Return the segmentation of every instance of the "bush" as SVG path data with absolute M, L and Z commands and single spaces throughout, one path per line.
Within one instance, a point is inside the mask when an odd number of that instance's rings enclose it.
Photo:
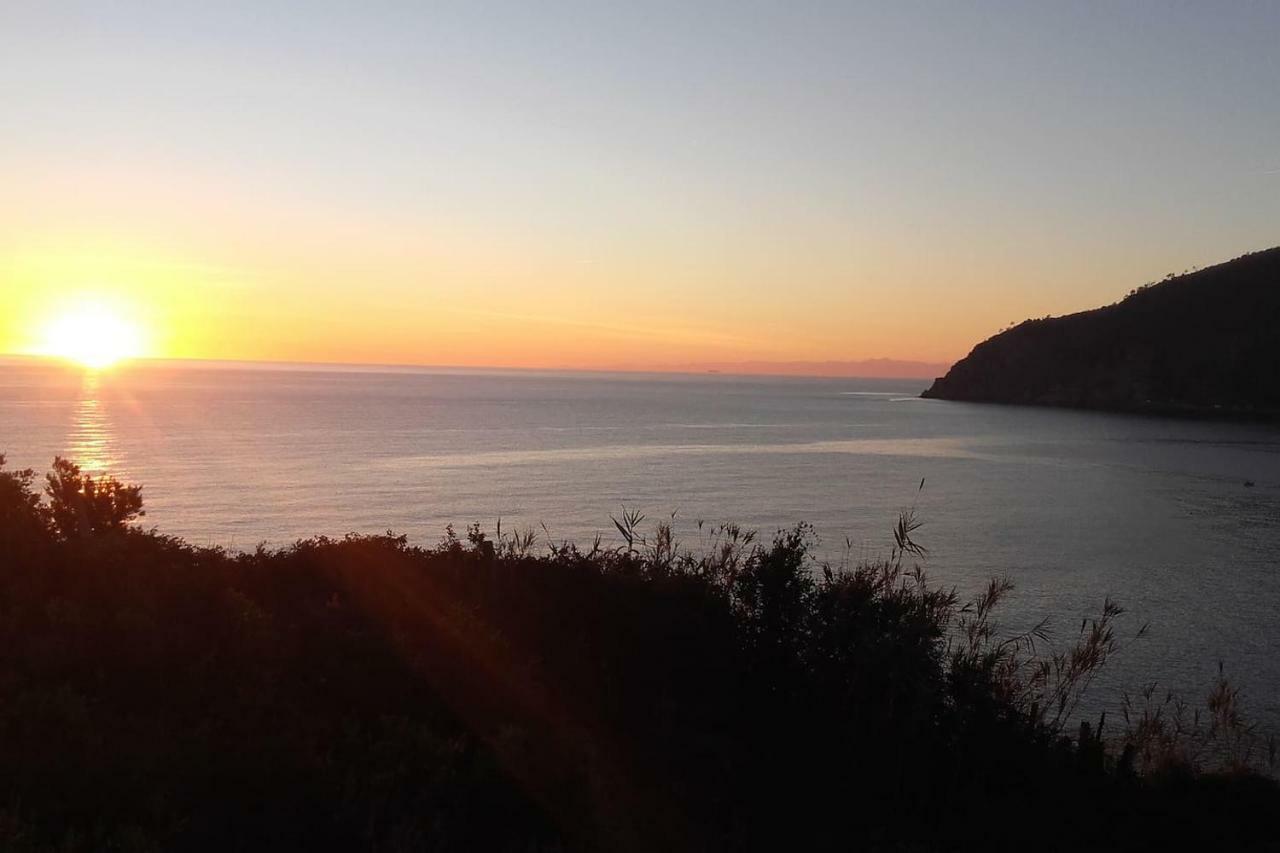
M 640 514 L 623 514 L 621 548 L 552 543 L 538 554 L 533 533 L 470 529 L 464 543 L 450 531 L 437 548 L 417 548 L 398 535 L 319 538 L 247 554 L 200 548 L 128 525 L 142 510 L 138 489 L 84 476 L 59 459 L 42 502 L 30 471 L 0 472 L 0 845 L 13 850 L 472 850 L 930 849 L 1008 846 L 1036 836 L 1040 847 L 1131 849 L 1165 838 L 1248 842 L 1260 836 L 1279 800 L 1274 783 L 1253 771 L 1262 753 L 1240 749 L 1229 772 L 1215 773 L 1206 759 L 1155 773 L 1152 743 L 1177 737 L 1147 718 L 1114 744 L 1072 713 L 1093 672 L 1121 647 L 1114 626 L 1122 611 L 1110 603 L 1066 650 L 1049 649 L 1044 629 L 1006 637 L 993 618 L 1010 585 L 997 581 L 972 603 L 927 582 L 911 515 L 902 517 L 885 559 L 850 567 L 816 564 L 804 525 L 764 542 L 734 526 L 698 526 L 699 545 L 684 549 L 666 522 L 646 539 Z M 1237 696 L 1219 686 L 1215 714 L 1239 721 Z

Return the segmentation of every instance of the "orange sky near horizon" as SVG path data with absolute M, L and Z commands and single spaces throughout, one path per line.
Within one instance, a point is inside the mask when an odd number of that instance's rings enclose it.
M 962 312 L 941 292 L 932 305 L 896 305 L 891 295 L 909 285 L 883 286 L 914 273 L 887 265 L 847 274 L 852 282 L 864 277 L 875 283 L 819 300 L 811 283 L 822 271 L 792 269 L 799 282 L 739 290 L 737 280 L 766 276 L 759 261 L 746 270 L 714 258 L 697 262 L 679 277 L 622 263 L 583 264 L 546 252 L 501 245 L 472 255 L 395 245 L 385 235 L 357 249 L 347 240 L 344 252 L 305 257 L 306 248 L 231 259 L 114 244 L 82 253 L 14 251 L 6 255 L 2 273 L 8 308 L 0 322 L 0 352 L 39 353 L 49 325 L 83 304 L 101 305 L 138 328 L 146 357 L 517 367 L 638 368 L 734 361 L 835 361 L 880 358 L 942 362 L 956 359 L 1002 324 L 1033 312 L 1025 299 L 978 276 L 946 282 L 973 295 Z M 922 268 L 910 287 L 930 287 Z M 1052 306 L 1062 311 L 1089 306 L 1083 303 Z
M 0 278 L 7 308 L 0 320 L 0 353 L 39 353 L 49 325 L 84 303 L 101 304 L 139 329 L 145 356 L 165 358 L 563 368 L 650 369 L 711 363 L 863 360 L 877 358 L 949 363 L 1010 322 L 1113 302 L 1131 287 L 1162 276 L 1166 268 L 1125 258 L 1071 257 L 1052 269 L 1039 269 L 1037 257 L 1002 257 L 999 266 L 965 248 L 962 240 L 915 251 L 887 240 L 855 246 L 815 233 L 809 253 L 744 234 L 738 251 L 722 246 L 597 251 L 586 261 L 569 246 L 489 230 L 443 234 L 425 223 L 420 231 L 307 209 L 278 210 L 246 198 L 221 222 L 195 216 L 187 224 L 157 200 L 153 220 L 122 228 L 107 215 L 68 234 L 60 229 L 31 233 L 9 224 L 0 240 Z
M 925 246 L 904 245 L 891 234 L 807 224 L 802 233 L 770 238 L 771 228 L 700 228 L 695 239 L 585 245 L 572 234 L 460 221 L 399 221 L 306 198 L 272 196 L 213 177 L 203 184 L 148 168 L 104 179 L 101 172 L 68 178 L 62 187 L 31 179 L 24 205 L 0 212 L 0 279 L 7 307 L 0 321 L 0 353 L 39 353 L 48 326 L 81 303 L 104 304 L 140 330 L 146 356 L 169 358 L 568 368 L 644 369 L 744 361 L 838 361 L 880 358 L 950 363 L 1011 321 L 1093 307 L 1169 270 L 1139 257 L 1072 254 L 1047 266 L 1032 232 L 1004 234 L 994 259 L 962 228 L 935 233 Z M 59 200 L 77 191 L 73 217 Z
M 843 276 L 800 258 L 758 257 L 606 258 L 586 263 L 545 245 L 526 245 L 478 234 L 444 245 L 390 232 L 371 234 L 302 216 L 292 242 L 256 246 L 253 225 L 243 225 L 241 252 L 230 258 L 201 245 L 152 247 L 139 240 L 103 240 L 97 236 L 22 239 L 22 247 L 5 246 L 0 274 L 7 309 L 0 321 L 0 353 L 40 353 L 49 326 L 84 303 L 104 306 L 139 330 L 144 356 L 164 358 L 565 368 L 650 369 L 708 363 L 864 360 L 878 358 L 950 363 L 1011 321 L 1109 303 L 1137 284 L 1162 276 L 1161 268 L 1112 274 L 1103 262 L 1079 263 L 1038 275 L 1029 257 L 1013 279 L 1007 266 L 948 269 L 950 256 L 879 246 L 843 260 Z M 1059 283 L 1059 288 L 1028 288 L 1026 281 Z

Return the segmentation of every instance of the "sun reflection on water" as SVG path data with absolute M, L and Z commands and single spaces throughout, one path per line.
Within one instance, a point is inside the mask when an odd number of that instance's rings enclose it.
M 117 469 L 120 461 L 118 457 L 114 433 L 109 413 L 104 403 L 100 378 L 95 371 L 86 371 L 81 388 L 81 392 L 73 412 L 66 445 L 68 458 L 80 466 L 86 473 L 99 474 Z

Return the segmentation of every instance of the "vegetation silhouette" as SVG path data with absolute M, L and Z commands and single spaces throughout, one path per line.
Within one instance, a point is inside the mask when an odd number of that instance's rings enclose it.
M 1027 320 L 981 343 L 921 396 L 952 400 L 1051 405 L 1154 413 L 1280 417 L 1280 338 L 1274 325 L 1280 314 L 1280 247 L 1245 255 L 1228 262 L 1142 285 L 1117 304 L 1061 317 Z
M 615 520 L 625 545 L 538 543 L 533 531 L 447 533 L 436 548 L 415 547 L 396 534 L 318 538 L 246 554 L 198 547 L 129 524 L 142 512 L 141 491 L 56 459 L 42 500 L 33 470 L 0 472 L 0 848 L 13 851 L 164 850 L 879 850 L 1040 848 L 1124 850 L 1207 842 L 1259 849 L 1274 847 L 1279 790 L 1265 771 L 1275 754 L 1242 719 L 1239 695 L 1222 679 L 1203 719 L 1152 689 L 1127 702 L 1123 726 L 1079 721 L 1075 705 L 1093 674 L 1122 648 L 1121 608 L 1109 602 L 1064 648 L 1053 649 L 1046 624 L 1011 636 L 995 620 L 1010 584 L 996 579 L 972 602 L 927 581 L 913 513 L 900 517 L 887 555 L 871 561 L 822 565 L 811 556 L 812 532 L 803 524 L 764 543 L 735 525 L 699 526 L 695 547 L 681 546 L 668 519 L 646 535 L 638 511 Z

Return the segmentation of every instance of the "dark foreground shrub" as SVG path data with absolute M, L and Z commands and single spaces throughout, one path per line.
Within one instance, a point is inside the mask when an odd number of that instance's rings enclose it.
M 246 555 L 199 548 L 127 525 L 142 508 L 138 492 L 108 479 L 91 482 L 64 463 L 39 501 L 31 472 L 0 473 L 0 850 L 437 850 L 1108 849 L 1136 849 L 1195 840 L 1263 847 L 1274 842 L 1277 787 L 1243 759 L 1217 775 L 1174 746 L 1188 738 L 1159 707 L 1133 705 L 1132 736 L 1113 745 L 1072 713 L 1082 688 L 1119 646 L 1111 604 L 1065 650 L 1049 651 L 1044 630 L 1004 636 L 991 615 L 1008 585 L 996 582 L 972 603 L 931 585 L 914 564 L 921 555 L 909 514 L 900 521 L 890 555 L 878 562 L 837 568 L 814 564 L 804 526 L 764 543 L 732 526 L 704 530 L 696 553 L 680 548 L 667 524 L 646 540 L 633 513 L 619 520 L 622 549 L 557 544 L 536 555 L 531 534 L 449 536 L 435 549 L 415 548 L 398 536 L 322 538 Z M 1226 687 L 1214 706 L 1224 719 L 1234 713 Z

